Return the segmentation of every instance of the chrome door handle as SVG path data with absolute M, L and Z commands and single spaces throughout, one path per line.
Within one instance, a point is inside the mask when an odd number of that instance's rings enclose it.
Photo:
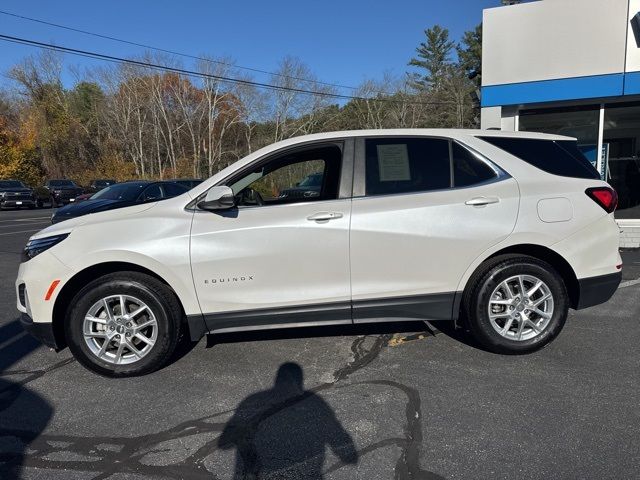
M 476 197 L 469 200 L 465 202 L 466 205 L 477 206 L 484 206 L 486 205 L 498 203 L 500 201 L 499 198 L 495 197 L 486 197 L 482 196 L 484 197 Z
M 308 220 L 313 221 L 325 221 L 342 218 L 343 214 L 339 212 L 319 212 L 314 214 L 307 217 Z

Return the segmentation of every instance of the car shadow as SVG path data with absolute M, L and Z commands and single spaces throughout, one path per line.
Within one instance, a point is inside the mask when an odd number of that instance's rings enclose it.
M 26 452 L 33 441 L 37 439 L 47 426 L 54 412 L 53 406 L 38 394 L 27 387 L 25 383 L 39 376 L 40 371 L 34 371 L 17 369 L 11 370 L 11 367 L 30 354 L 41 345 L 23 330 L 17 319 L 0 327 L 0 430 L 1 434 L 0 451 L 0 478 L 21 478 L 22 470 Z

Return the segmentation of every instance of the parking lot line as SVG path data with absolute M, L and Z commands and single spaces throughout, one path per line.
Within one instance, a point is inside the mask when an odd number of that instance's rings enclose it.
M 37 220 L 48 219 L 52 218 L 49 216 L 45 216 L 41 217 L 30 217 L 14 219 L 10 219 L 0 220 L 0 223 L 13 222 L 27 222 Z
M 0 225 L 0 229 L 3 228 L 12 228 L 24 226 L 48 225 L 51 222 L 44 221 L 40 220 L 42 221 L 32 222 L 27 222 L 16 225 Z
M 23 233 L 36 232 L 41 230 L 43 229 L 33 229 L 31 230 L 27 230 L 11 232 L 0 233 L 0 236 L 4 236 L 18 234 Z

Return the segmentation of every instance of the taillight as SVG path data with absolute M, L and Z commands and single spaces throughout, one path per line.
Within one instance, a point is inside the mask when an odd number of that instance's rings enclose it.
M 608 213 L 614 212 L 617 207 L 618 201 L 618 196 L 616 192 L 613 188 L 609 187 L 592 187 L 594 188 L 589 188 L 584 192 Z

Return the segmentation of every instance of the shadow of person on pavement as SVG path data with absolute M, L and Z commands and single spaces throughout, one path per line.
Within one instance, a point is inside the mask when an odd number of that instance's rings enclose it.
M 353 440 L 337 419 L 332 409 L 318 394 L 304 390 L 302 369 L 297 363 L 284 363 L 279 368 L 272 388 L 252 394 L 240 403 L 233 416 L 226 425 L 218 441 L 218 447 L 222 449 L 236 449 L 235 479 L 289 478 L 304 479 L 322 479 L 326 448 L 329 447 L 344 464 L 357 464 L 358 457 Z
M 25 333 L 19 324 L 18 319 L 0 327 L 0 384 L 0 478 L 21 478 L 22 468 L 27 450 L 32 442 L 39 437 L 51 419 L 54 409 L 45 399 L 20 383 L 26 381 L 33 376 L 33 372 L 25 370 L 9 370 L 12 366 L 33 352 L 40 344 Z

